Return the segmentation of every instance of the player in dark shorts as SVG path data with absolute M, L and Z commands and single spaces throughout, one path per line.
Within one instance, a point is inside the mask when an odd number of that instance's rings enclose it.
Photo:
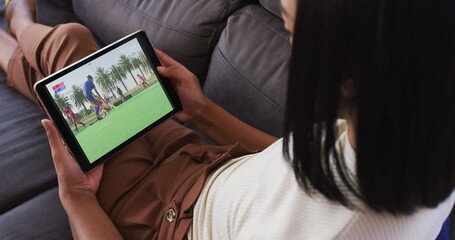
M 97 119 L 98 120 L 102 120 L 103 118 L 99 115 L 101 104 L 102 104 L 102 100 L 101 96 L 97 90 L 95 85 L 93 81 L 93 77 L 91 75 L 87 75 L 87 79 L 84 83 L 83 87 L 83 91 L 84 95 L 87 99 L 92 105 L 92 107 L 94 107 Z M 93 90 L 94 90 L 97 96 L 94 95 Z
M 65 107 L 64 107 L 62 111 L 65 116 L 69 118 L 70 118 L 74 125 L 76 130 L 77 133 L 79 130 L 77 125 L 78 123 L 84 127 L 87 126 L 84 123 L 77 121 L 77 119 L 71 107 L 67 106 Z
M 126 100 L 126 98 L 123 94 L 123 92 L 118 86 L 116 90 L 117 92 L 121 97 L 122 98 L 122 102 L 125 102 Z
M 149 87 L 149 85 L 145 80 L 145 79 L 142 75 L 138 74 L 137 73 L 137 77 L 141 80 L 140 81 L 145 90 L 147 87 Z

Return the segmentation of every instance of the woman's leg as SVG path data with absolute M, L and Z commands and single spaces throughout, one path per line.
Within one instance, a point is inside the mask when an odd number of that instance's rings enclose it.
M 159 126 L 153 129 L 145 135 L 131 144 L 121 152 L 114 156 L 106 162 L 98 193 L 98 198 L 102 206 L 109 215 L 117 208 L 120 201 L 129 194 L 131 190 L 147 177 L 172 155 L 176 154 L 182 147 L 205 145 L 198 135 L 191 130 L 172 120 L 163 123 Z M 147 202 L 136 202 L 137 205 L 145 205 L 150 204 Z
M 0 41 L 2 46 L 6 46 L 0 54 L 0 67 L 8 74 L 8 85 L 14 88 L 28 98 L 37 103 L 36 98 L 32 90 L 33 83 L 44 77 L 31 66 L 25 57 L 21 47 L 15 38 L 4 31 L 0 29 Z M 25 28 L 27 28 L 33 24 L 33 13 L 35 4 L 31 2 L 35 0 L 14 0 L 8 5 L 6 13 L 8 26 L 10 33 L 14 35 L 14 36 L 21 35 Z M 38 36 L 31 38 L 34 39 L 39 40 Z M 45 32 L 49 31 L 47 28 Z
M 5 31 L 2 29 L 0 29 L 0 46 L 2 46 L 2 51 L 0 51 L 0 66 L 5 72 L 7 69 L 9 60 L 12 58 L 13 54 L 16 49 L 18 45 L 16 40 Z
M 7 70 L 8 80 L 8 85 L 14 88 L 34 102 L 38 103 L 36 95 L 33 89 L 33 85 L 45 76 L 57 71 L 72 63 L 73 63 L 94 52 L 99 48 L 90 31 L 85 27 L 79 24 L 72 23 L 59 25 L 53 28 L 35 23 L 28 26 L 20 35 L 17 48 L 9 62 Z
M 0 62 L 3 69 L 7 71 L 8 81 L 8 85 L 15 89 L 31 100 L 38 104 L 37 98 L 33 90 L 33 85 L 44 77 L 98 50 L 99 48 L 90 31 L 82 25 L 73 23 L 60 25 L 55 27 L 51 27 L 39 24 L 33 22 L 33 13 L 36 6 L 34 0 L 13 0 L 8 6 L 7 13 L 10 32 L 17 36 L 17 42 L 16 49 L 12 53 L 7 53 L 0 55 Z M 3 33 L 0 37 L 0 42 L 4 42 L 11 41 L 11 37 Z
M 36 0 L 11 0 L 6 9 L 6 21 L 11 35 L 18 39 L 22 31 L 26 28 L 31 24 L 34 23 L 36 7 Z

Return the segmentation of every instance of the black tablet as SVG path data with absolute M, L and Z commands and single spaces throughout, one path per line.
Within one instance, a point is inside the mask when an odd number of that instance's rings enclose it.
M 181 105 L 169 81 L 157 73 L 156 67 L 161 65 L 144 31 L 138 31 L 49 76 L 35 84 L 34 88 L 46 112 L 56 125 L 69 150 L 77 161 L 83 171 L 88 171 L 113 155 L 151 129 L 172 116 L 181 110 Z

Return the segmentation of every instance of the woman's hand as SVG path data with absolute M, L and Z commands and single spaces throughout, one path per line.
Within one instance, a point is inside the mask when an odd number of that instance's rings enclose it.
M 243 122 L 223 109 L 203 95 L 198 78 L 183 66 L 156 48 L 156 52 L 164 67 L 158 67 L 159 74 L 170 79 L 172 85 L 176 91 L 183 107 L 183 111 L 176 115 L 177 119 L 184 122 L 190 123 L 204 132 L 216 142 L 221 145 L 230 145 L 239 142 L 250 149 L 263 149 L 267 147 L 271 144 L 276 141 L 275 137 L 261 131 Z
M 89 172 L 85 173 L 81 170 L 77 163 L 65 147 L 55 126 L 50 120 L 44 119 L 46 120 L 42 120 L 42 124 L 46 130 L 52 154 L 54 164 L 57 174 L 59 186 L 59 192 L 63 205 L 67 199 L 68 200 L 76 198 L 82 194 L 87 194 L 95 196 L 96 192 L 97 192 L 102 175 L 103 169 L 102 165 L 96 167 Z
M 191 123 L 203 110 L 208 104 L 208 99 L 202 92 L 199 81 L 196 76 L 182 65 L 158 49 L 155 49 L 158 57 L 163 65 L 157 68 L 159 74 L 169 79 L 177 94 L 182 104 L 183 110 L 175 116 L 177 119 L 183 122 Z
M 87 173 L 82 172 L 78 165 L 64 145 L 53 123 L 49 120 L 42 120 L 42 124 L 46 130 L 58 179 L 60 200 L 64 208 L 68 215 L 69 220 L 74 239 L 123 239 L 118 230 L 101 207 L 95 195 L 98 189 L 103 170 L 103 166 L 99 165 Z

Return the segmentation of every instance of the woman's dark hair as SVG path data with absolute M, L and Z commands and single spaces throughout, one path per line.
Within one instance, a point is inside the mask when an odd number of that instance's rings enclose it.
M 292 164 L 297 178 L 307 192 L 316 190 L 328 198 L 349 207 L 353 206 L 348 194 L 353 193 L 375 211 L 397 214 L 410 214 L 420 207 L 435 207 L 449 196 L 455 187 L 455 0 L 430 1 L 424 0 L 298 0 L 289 79 L 285 128 L 284 149 L 285 156 Z M 348 78 L 354 81 L 356 88 L 355 109 L 357 114 L 356 135 L 356 178 L 351 180 L 342 156 L 335 151 L 338 111 L 340 103 L 340 86 Z M 340 190 L 347 187 L 348 191 Z

